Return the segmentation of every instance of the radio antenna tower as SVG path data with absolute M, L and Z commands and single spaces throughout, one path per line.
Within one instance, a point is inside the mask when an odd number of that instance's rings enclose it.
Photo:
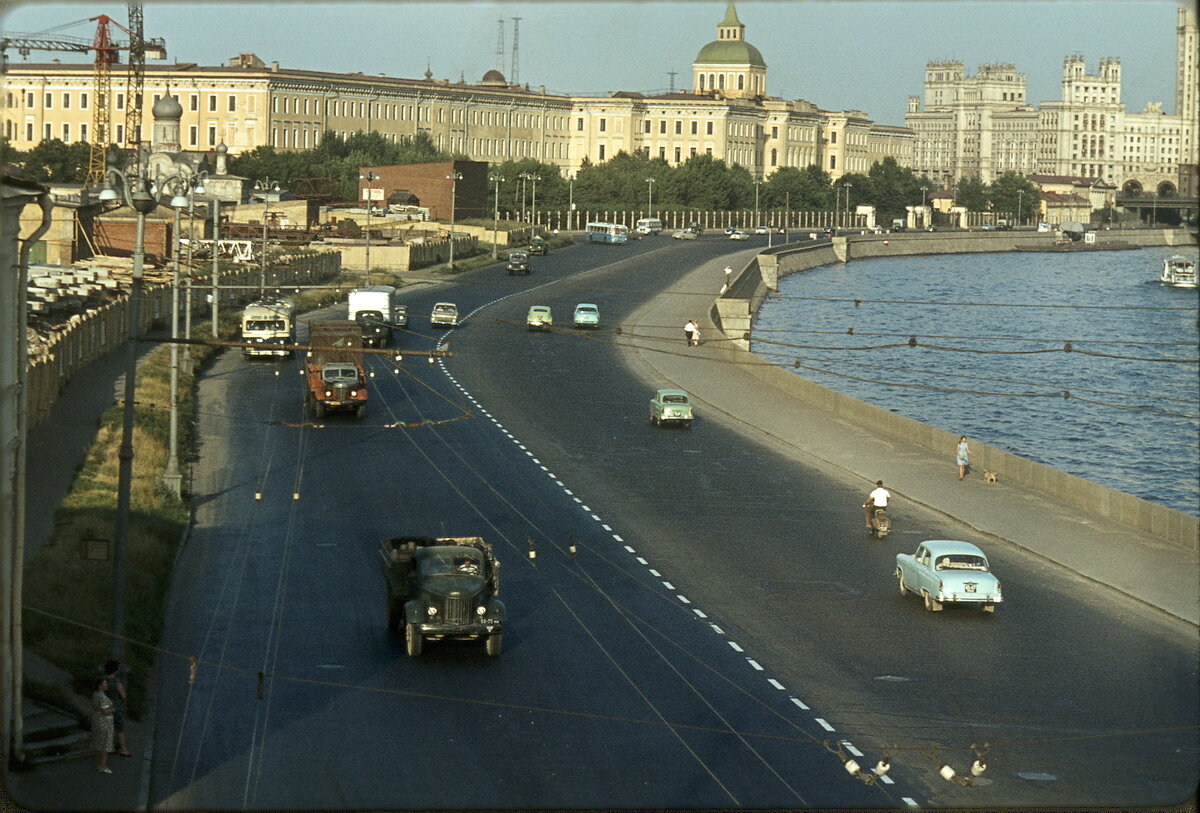
M 519 85 L 519 21 L 523 18 L 517 17 L 512 17 L 513 25 L 512 60 L 512 67 L 510 81 L 512 85 Z
M 503 73 L 505 65 L 505 37 L 504 30 L 505 22 L 504 18 L 498 18 L 498 34 L 495 57 L 495 66 L 497 70 Z
M 678 72 L 674 71 L 667 71 L 670 78 L 670 88 L 669 92 L 673 94 L 675 91 L 675 78 Z

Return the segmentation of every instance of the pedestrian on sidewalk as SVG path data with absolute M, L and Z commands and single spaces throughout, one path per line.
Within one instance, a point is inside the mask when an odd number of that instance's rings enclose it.
M 104 676 L 107 682 L 106 695 L 112 702 L 114 709 L 112 720 L 116 748 L 112 752 L 127 757 L 133 757 L 132 753 L 128 750 L 125 739 L 125 714 L 127 699 L 125 684 L 120 676 L 120 663 L 116 660 L 107 660 L 104 666 Z
M 693 342 L 693 338 L 697 328 L 694 320 L 690 320 L 684 325 L 685 341 L 687 346 L 692 346 Z
M 113 721 L 114 705 L 105 692 L 109 686 L 104 676 L 96 679 L 91 699 L 91 709 L 92 749 L 95 754 L 95 771 L 111 775 L 111 770 L 107 765 L 108 754 L 113 749 L 114 735 Z
M 958 468 L 958 480 L 963 480 L 969 468 L 969 448 L 966 436 L 961 436 L 956 448 L 956 460 Z

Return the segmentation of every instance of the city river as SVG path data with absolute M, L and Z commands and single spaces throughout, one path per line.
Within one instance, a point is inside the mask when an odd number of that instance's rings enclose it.
M 1161 286 L 1156 280 L 1164 258 L 1176 253 L 1197 259 L 1193 247 L 1156 247 L 1130 251 L 917 256 L 828 266 L 783 277 L 778 293 L 763 304 L 752 330 L 752 351 L 824 386 L 918 420 L 1186 513 L 1200 516 L 1200 377 L 1198 373 L 1198 291 Z M 948 466 L 953 465 L 953 448 L 946 449 Z

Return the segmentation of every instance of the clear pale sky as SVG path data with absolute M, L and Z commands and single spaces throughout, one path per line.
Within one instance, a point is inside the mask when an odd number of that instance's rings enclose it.
M 715 39 L 725 2 L 375 2 L 316 2 L 244 3 L 143 1 L 145 35 L 165 38 L 169 60 L 216 66 L 245 51 L 290 68 L 422 78 L 428 64 L 435 78 L 477 83 L 487 70 L 498 67 L 512 80 L 513 17 L 520 17 L 517 80 L 561 94 L 600 95 L 619 90 L 665 92 L 673 79 L 676 90 L 691 87 L 691 63 L 702 46 Z M 748 41 L 760 50 L 768 66 L 768 95 L 809 101 L 827 110 L 858 109 L 881 124 L 902 125 L 908 95 L 922 96 L 923 66 L 930 60 L 959 59 L 972 75 L 980 64 L 1010 63 L 1027 78 L 1030 103 L 1059 99 L 1063 57 L 1076 53 L 1085 57 L 1088 73 L 1097 73 L 1101 57 L 1120 57 L 1125 108 L 1138 113 L 1149 101 L 1162 101 L 1167 114 L 1174 110 L 1176 0 L 1097 2 L 1090 0 L 936 0 L 927 3 L 904 0 L 781 0 L 735 4 Z M 127 3 L 36 3 L 8 1 L 0 24 L 5 34 L 48 31 L 90 39 L 96 26 L 85 19 L 103 13 L 127 24 Z M 83 61 L 80 54 L 34 51 L 26 58 L 10 49 L 10 62 Z M 504 65 L 497 63 L 500 18 L 504 18 Z

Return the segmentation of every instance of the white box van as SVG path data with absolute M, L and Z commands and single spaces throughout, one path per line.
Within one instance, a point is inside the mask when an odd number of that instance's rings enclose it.
M 657 218 L 644 218 L 638 220 L 635 225 L 635 231 L 641 234 L 648 235 L 658 235 L 663 229 L 663 225 L 661 220 Z

